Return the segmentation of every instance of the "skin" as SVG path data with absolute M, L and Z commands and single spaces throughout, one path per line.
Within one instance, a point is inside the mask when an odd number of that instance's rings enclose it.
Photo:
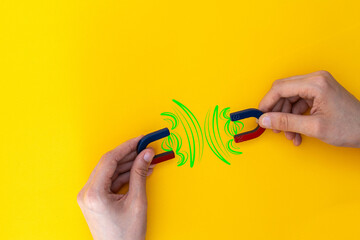
M 360 147 L 360 102 L 346 90 L 326 71 L 319 71 L 310 74 L 292 77 L 275 81 L 271 89 L 260 102 L 259 109 L 266 113 L 259 118 L 259 123 L 262 127 L 272 129 L 276 132 L 284 131 L 287 139 L 292 140 L 296 146 L 300 145 L 302 140 L 301 134 L 317 138 L 327 143 L 337 146 Z M 137 155 L 135 150 L 138 142 L 143 136 L 139 136 L 124 143 L 103 156 L 91 174 L 88 181 L 78 195 L 77 200 L 87 222 L 93 237 L 97 240 L 111 240 L 115 239 L 126 240 L 144 240 L 146 233 L 147 212 L 146 177 L 151 174 L 153 165 L 150 165 L 155 152 L 151 149 L 146 149 Z M 117 194 L 120 189 L 129 181 L 129 191 L 125 194 Z M 302 115 L 309 110 L 310 115 Z
M 101 159 L 91 174 L 88 181 L 78 195 L 77 200 L 86 220 L 94 239 L 99 240 L 129 240 L 144 240 L 146 232 L 147 210 L 146 183 L 146 177 L 152 173 L 154 167 L 150 165 L 155 152 L 151 149 L 146 149 L 138 155 L 136 153 L 136 146 L 142 135 L 120 145 L 111 151 L 103 155 Z M 116 194 L 126 183 L 129 183 L 129 191 L 125 194 Z
M 297 146 L 301 144 L 302 140 L 301 134 L 317 138 L 331 145 L 347 147 L 360 147 L 360 102 L 334 79 L 331 74 L 325 71 L 319 71 L 305 75 L 301 75 L 275 81 L 269 91 L 260 102 L 259 109 L 266 113 L 261 116 L 259 120 L 260 127 L 272 129 L 276 132 L 284 131 L 286 138 L 292 141 Z M 310 110 L 310 115 L 302 115 L 309 110 Z

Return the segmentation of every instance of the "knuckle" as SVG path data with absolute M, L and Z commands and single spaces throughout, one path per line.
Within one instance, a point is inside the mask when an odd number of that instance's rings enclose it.
M 272 88 L 276 88 L 281 84 L 282 80 L 280 79 L 276 80 L 272 83 Z
M 82 201 L 82 202 L 87 208 L 96 210 L 97 209 L 102 206 L 102 201 L 100 197 L 100 195 L 97 191 L 92 188 L 90 188 L 83 194 Z
M 132 152 L 134 150 L 131 144 L 130 143 L 126 143 L 128 144 L 125 144 L 124 149 L 125 147 L 125 152 Z
M 77 195 L 77 202 L 80 206 L 82 204 L 83 200 L 83 190 L 81 190 Z
M 315 76 L 314 79 L 316 83 L 317 83 L 321 86 L 328 86 L 329 84 L 329 80 L 332 79 L 332 76 L 328 71 L 322 70 L 315 72 Z
M 320 71 L 315 72 L 319 75 L 326 77 L 330 77 L 331 75 L 328 71 L 324 70 L 320 70 Z
M 112 151 L 108 151 L 110 152 L 106 152 L 102 157 L 102 159 L 111 159 L 113 155 Z
M 327 90 L 329 86 L 329 81 L 327 80 L 329 80 L 326 76 L 322 75 L 317 75 L 319 76 L 314 77 L 313 81 L 317 88 L 321 91 Z
M 289 120 L 287 115 L 285 114 L 284 114 L 280 116 L 278 124 L 279 124 L 278 128 L 282 130 L 288 130 L 288 124 Z
M 147 169 L 141 168 L 136 168 L 135 171 L 136 174 L 144 178 L 146 178 L 147 174 L 148 170 L 147 172 Z
M 323 122 L 324 121 L 322 121 L 318 118 L 314 120 L 312 124 L 312 132 L 316 138 L 317 137 L 320 138 L 325 132 L 325 128 Z

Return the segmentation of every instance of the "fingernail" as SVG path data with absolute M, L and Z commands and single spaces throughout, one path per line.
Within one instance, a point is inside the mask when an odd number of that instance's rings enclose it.
M 144 156 L 144 160 L 147 162 L 151 162 L 151 161 L 153 157 L 151 153 L 147 152 L 146 152 Z
M 262 125 L 266 128 L 271 128 L 271 121 L 270 117 L 266 116 L 262 118 Z
M 153 169 L 149 169 L 147 175 L 148 176 L 149 176 L 153 173 Z

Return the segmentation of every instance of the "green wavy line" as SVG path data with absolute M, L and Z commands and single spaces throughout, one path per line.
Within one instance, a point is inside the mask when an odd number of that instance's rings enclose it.
M 195 142 L 194 135 L 192 131 L 191 127 L 189 123 L 182 113 L 175 109 L 175 110 L 180 117 L 179 116 L 180 121 L 183 126 L 189 143 L 190 159 L 190 167 L 193 167 L 195 159 Z M 191 140 L 190 142 L 189 134 L 187 130 L 187 128 L 184 123 L 182 119 L 183 118 L 188 126 L 191 133 L 192 142 Z
M 180 150 L 182 145 L 182 141 L 180 137 L 175 133 L 171 133 L 170 135 L 165 138 L 161 145 L 161 148 L 166 151 L 174 151 L 180 158 L 180 160 L 178 160 L 178 166 L 180 166 L 186 163 L 187 159 L 187 154 L 185 152 L 185 154 L 181 153 Z M 166 147 L 164 145 L 165 143 Z M 186 156 L 184 155 L 186 154 Z
M 199 161 L 201 158 L 203 153 L 204 143 L 203 134 L 199 123 L 194 114 L 184 105 L 178 101 L 174 99 L 173 98 L 173 102 L 174 102 L 184 111 L 191 121 L 194 127 L 196 132 L 199 145 L 200 152 L 199 153 Z M 199 133 L 200 131 L 200 135 Z
M 166 151 L 174 151 L 179 157 L 178 162 L 178 166 L 183 166 L 190 158 L 190 167 L 193 167 L 196 160 L 200 161 L 203 154 L 204 144 L 204 138 L 213 153 L 226 164 L 230 165 L 230 162 L 226 158 L 230 155 L 228 153 L 238 155 L 243 153 L 239 151 L 239 147 L 234 144 L 233 136 L 241 132 L 245 125 L 240 121 L 232 122 L 229 115 L 230 111 L 229 107 L 222 109 L 220 112 L 217 104 L 211 114 L 211 110 L 209 110 L 206 115 L 203 130 L 194 114 L 184 105 L 173 98 L 173 102 L 176 104 L 177 108 L 174 108 L 175 113 L 169 112 L 160 113 L 161 115 L 167 117 L 163 119 L 171 125 L 171 130 L 173 130 L 181 123 L 184 129 L 189 147 L 189 153 L 185 151 L 181 152 L 182 144 L 183 144 L 181 136 L 179 134 L 172 132 L 169 136 L 165 138 L 161 145 L 162 149 Z M 223 128 L 226 134 L 232 138 L 228 142 L 224 141 L 220 132 L 219 119 L 226 120 Z
M 212 123 L 212 127 L 213 135 L 217 144 L 217 145 L 222 153 L 225 155 L 227 155 L 226 151 L 225 153 L 226 148 L 221 138 L 220 132 L 218 126 L 218 106 L 215 106 L 215 108 L 213 114 Z M 217 133 L 216 135 L 215 127 L 217 127 Z M 219 143 L 220 141 L 221 145 L 222 143 L 223 149 Z M 219 137 L 219 142 L 218 140 Z
M 218 158 L 227 164 L 230 165 L 230 164 L 221 154 L 216 147 L 211 135 L 211 129 L 214 129 L 213 126 L 210 126 L 210 114 L 208 111 L 207 117 L 206 115 L 204 130 L 205 128 L 205 134 L 206 140 L 212 151 Z M 214 139 L 215 137 L 215 130 L 214 132 Z
M 171 118 L 167 118 L 163 119 L 171 123 L 172 127 L 171 126 L 171 130 L 173 130 L 177 127 L 178 123 L 177 116 L 174 114 L 170 112 L 163 112 L 165 113 L 161 113 L 160 115 L 169 117 Z
M 212 142 L 209 133 L 210 135 L 209 125 L 208 127 L 209 123 L 209 110 L 208 112 L 205 119 L 204 128 L 206 143 L 207 141 L 208 145 L 213 153 L 220 159 L 222 159 L 222 156 L 220 155 L 219 154 L 213 145 L 213 143 Z
M 229 120 L 231 118 L 228 116 L 227 115 L 230 110 L 230 107 L 226 107 L 228 108 L 224 108 L 220 113 L 220 117 L 225 120 Z
M 237 155 L 242 154 L 242 152 L 237 151 L 234 149 L 238 148 L 233 146 L 234 140 L 235 139 L 230 139 L 227 143 L 227 150 L 231 153 Z

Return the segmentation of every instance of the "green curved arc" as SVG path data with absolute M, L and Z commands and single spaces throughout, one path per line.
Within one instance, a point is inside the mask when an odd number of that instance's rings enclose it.
M 168 146 L 167 142 L 167 138 L 166 138 L 162 141 L 161 146 L 161 148 L 165 151 L 171 151 L 172 149 Z M 164 145 L 165 143 L 166 147 Z
M 182 153 L 178 152 L 177 154 L 180 156 L 180 159 L 186 159 L 184 160 L 179 161 L 181 162 L 178 161 L 178 166 L 182 166 L 183 165 L 187 162 L 188 156 L 186 152 Z
M 168 118 L 165 118 L 163 119 L 171 125 L 171 130 L 173 130 L 174 122 L 172 120 Z
M 233 136 L 230 132 L 230 128 L 229 124 L 230 126 L 230 121 L 226 121 L 226 122 L 224 126 L 224 130 L 227 135 L 231 137 L 233 137 Z
M 208 112 L 205 119 L 204 128 L 206 142 L 207 142 L 211 150 L 218 158 L 222 160 L 221 154 L 220 156 L 219 154 L 214 147 L 210 138 L 210 133 L 209 129 L 207 132 L 207 126 L 209 123 L 209 119 L 208 121 L 209 116 L 209 112 Z
M 171 151 L 172 149 L 179 158 L 177 163 L 178 167 L 184 165 L 190 158 L 190 167 L 193 167 L 195 162 L 199 157 L 199 161 L 203 154 L 205 140 L 214 154 L 222 161 L 230 166 L 230 162 L 226 159 L 229 153 L 237 155 L 242 154 L 238 146 L 234 145 L 234 140 L 224 141 L 222 136 L 220 133 L 220 128 L 219 123 L 221 124 L 219 119 L 226 120 L 223 129 L 228 136 L 232 137 L 244 129 L 244 124 L 240 121 L 236 121 L 232 122 L 229 115 L 230 109 L 229 107 L 220 110 L 217 104 L 213 110 L 209 110 L 205 117 L 204 128 L 203 130 L 196 117 L 186 106 L 174 99 L 173 102 L 178 106 L 174 108 L 175 113 L 167 112 L 162 113 L 161 116 L 165 116 L 164 120 L 171 124 L 171 130 L 175 129 L 181 122 L 185 132 L 189 148 L 189 152 L 185 151 L 181 152 L 183 142 L 181 136 L 177 133 L 170 133 L 161 144 L 161 148 L 166 151 Z
M 244 127 L 244 124 L 240 121 L 231 121 L 231 119 L 229 115 L 230 109 L 230 107 L 226 107 L 228 108 L 224 108 L 220 113 L 220 117 L 226 121 L 224 125 L 224 130 L 227 135 L 233 138 L 233 136 L 234 136 L 240 132 L 241 132 Z M 227 143 L 226 145 L 226 149 L 229 153 L 237 155 L 242 154 L 242 152 L 238 151 L 239 147 L 233 145 L 234 143 L 234 139 L 230 139 Z
M 191 127 L 187 120 L 182 113 L 180 113 L 176 108 L 175 110 L 179 116 L 179 119 L 184 128 L 189 144 L 190 158 L 190 167 L 193 167 L 195 158 L 195 142 L 194 135 L 192 131 Z M 190 130 L 192 139 L 192 143 L 190 140 L 188 132 L 184 123 L 182 119 L 183 118 L 185 120 Z
M 227 144 L 227 150 L 233 154 L 240 155 L 238 154 L 242 154 L 243 153 L 235 150 L 236 149 L 233 145 L 234 139 L 230 139 Z
M 165 113 L 161 113 L 160 115 L 170 117 L 170 119 L 166 118 L 163 120 L 170 121 L 172 126 L 171 129 L 172 130 L 173 130 L 177 127 L 178 123 L 178 120 L 176 115 L 170 112 L 163 112 Z M 172 118 L 173 120 L 173 121 L 171 120 Z
M 177 141 L 178 145 L 177 143 L 177 147 L 176 150 L 179 151 L 180 151 L 180 150 L 182 146 L 182 139 L 177 135 L 179 134 L 173 133 L 174 136 Z
M 195 116 L 186 106 L 174 99 L 173 98 L 173 102 L 175 102 L 187 115 L 191 121 L 195 129 L 199 143 L 200 152 L 199 153 L 199 159 L 201 159 L 203 153 L 204 143 L 203 134 L 199 123 Z M 195 120 L 196 124 L 194 122 Z M 200 139 L 201 136 L 201 141 Z M 199 133 L 200 131 L 200 135 Z
M 186 156 L 182 153 L 180 151 L 182 145 L 182 141 L 180 137 L 175 133 L 171 133 L 170 135 L 165 138 L 161 145 L 161 148 L 166 151 L 174 151 L 180 158 L 180 160 L 178 160 L 178 166 L 180 166 L 187 162 L 187 153 Z M 176 149 L 173 148 L 177 147 L 176 148 Z M 167 146 L 164 146 L 165 145 Z
M 225 120 L 228 119 L 230 119 L 229 115 L 228 117 L 227 114 L 230 110 L 230 107 L 226 107 L 228 108 L 224 108 L 220 113 L 220 117 Z
M 225 155 L 227 155 L 226 151 L 225 153 L 226 147 L 224 145 L 223 141 L 222 141 L 218 125 L 218 105 L 216 105 L 216 106 L 213 113 L 212 123 L 212 127 L 213 135 L 217 144 L 217 145 L 222 153 Z M 215 127 L 217 127 L 217 132 L 215 131 Z M 220 141 L 221 145 L 222 143 L 223 149 L 219 143 Z M 219 137 L 219 142 L 218 140 Z
M 164 139 L 161 144 L 161 148 L 165 151 L 174 151 L 175 154 L 179 156 L 178 163 L 177 161 L 178 166 L 180 166 L 186 163 L 187 161 L 188 156 L 186 152 L 184 153 L 180 152 L 182 145 L 182 140 L 180 136 L 176 133 L 171 132 L 170 135 L 165 138 Z M 170 123 L 171 125 L 171 130 L 175 129 L 178 125 L 179 121 L 177 115 L 171 112 L 164 112 L 159 115 L 164 116 L 165 116 L 164 120 Z
M 210 119 L 210 114 L 209 111 L 205 120 L 205 132 L 206 140 L 211 149 L 216 156 L 221 160 L 227 164 L 230 165 L 230 163 L 221 155 L 217 149 L 213 140 L 212 139 L 211 132 Z M 206 133 L 206 132 L 208 133 L 208 138 Z
M 240 132 L 244 128 L 244 124 L 240 121 L 231 121 L 230 115 L 229 117 L 228 114 L 229 110 L 230 112 L 230 107 L 226 107 L 228 108 L 224 108 L 220 113 L 221 117 L 226 120 L 227 118 L 227 120 L 224 126 L 224 130 L 226 134 L 232 137 Z M 241 127 L 237 124 L 241 124 L 242 125 Z

